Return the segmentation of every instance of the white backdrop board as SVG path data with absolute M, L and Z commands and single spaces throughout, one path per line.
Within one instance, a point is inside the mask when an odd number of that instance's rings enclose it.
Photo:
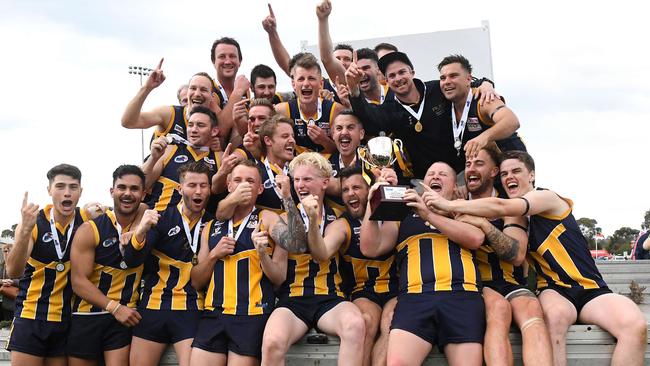
M 493 80 L 489 25 L 488 21 L 483 21 L 481 27 L 445 31 L 357 40 L 333 40 L 334 45 L 341 43 L 350 44 L 354 49 L 367 47 L 373 49 L 376 44 L 383 42 L 391 43 L 407 54 L 414 65 L 417 78 L 426 81 L 439 78 L 437 65 L 443 58 L 451 54 L 461 54 L 469 60 L 473 68 L 473 76 L 480 78 L 487 77 Z M 310 52 L 319 57 L 318 45 L 307 45 L 304 41 L 301 47 L 304 51 Z

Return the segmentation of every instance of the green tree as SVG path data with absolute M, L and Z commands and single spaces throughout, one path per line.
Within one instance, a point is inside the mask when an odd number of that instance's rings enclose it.
M 4 229 L 0 235 L 0 236 L 5 237 L 9 237 L 13 239 L 15 236 L 15 232 L 17 225 L 18 224 L 13 224 L 10 229 Z
M 597 220 L 585 217 L 584 217 L 577 220 L 577 222 L 583 235 L 588 242 L 589 248 L 595 248 L 595 238 L 597 234 L 602 232 L 601 228 L 597 226 Z
M 613 235 L 608 238 L 610 242 L 609 245 L 609 249 L 610 253 L 615 254 L 622 254 L 626 251 L 631 254 L 631 246 L 633 242 L 637 237 L 639 233 L 639 230 L 628 227 L 621 227 L 613 233 Z
M 645 211 L 644 220 L 641 225 L 642 229 L 646 230 L 650 229 L 650 210 Z

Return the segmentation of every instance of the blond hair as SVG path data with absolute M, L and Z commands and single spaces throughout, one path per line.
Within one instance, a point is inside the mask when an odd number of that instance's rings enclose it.
M 315 152 L 303 152 L 297 156 L 290 162 L 289 167 L 290 174 L 292 175 L 296 168 L 300 166 L 310 166 L 318 170 L 322 178 L 327 178 L 331 177 L 333 172 L 332 167 L 329 161 L 324 157 L 320 154 Z

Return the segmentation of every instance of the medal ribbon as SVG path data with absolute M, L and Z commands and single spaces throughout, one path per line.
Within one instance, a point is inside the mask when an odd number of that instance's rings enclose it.
M 250 217 L 255 210 L 255 206 L 253 208 L 240 224 L 236 234 L 234 237 L 235 241 L 237 241 L 247 224 L 250 218 Z M 232 218 L 228 221 L 228 229 L 227 236 L 232 237 L 234 229 L 234 226 Z
M 219 82 L 215 81 L 216 84 L 219 90 L 222 95 L 223 99 L 223 103 L 224 105 L 228 103 L 228 99 L 229 99 L 227 94 L 225 90 Z
M 274 190 L 279 199 L 282 200 L 282 196 L 280 192 L 278 191 L 277 186 L 275 182 L 275 176 L 271 167 L 268 157 L 265 157 L 263 161 L 267 174 Z M 283 166 L 283 171 L 285 175 L 288 175 L 288 168 L 286 164 L 286 162 L 284 168 Z
M 424 90 L 422 96 L 421 104 L 420 105 L 417 113 L 409 106 L 402 103 L 399 99 L 400 98 L 395 98 L 395 99 L 409 114 L 415 118 L 417 122 L 420 122 L 421 117 L 424 111 L 424 107 L 426 95 L 426 84 L 422 84 L 424 85 Z
M 64 251 L 61 246 L 59 238 L 58 232 L 54 218 L 54 207 L 52 207 L 50 211 L 50 218 L 49 218 L 52 237 L 55 245 L 55 249 L 60 263 L 64 256 Z M 66 249 L 69 247 L 70 241 L 74 226 L 75 220 L 74 214 L 72 220 L 69 224 L 67 234 Z
M 113 214 L 115 226 L 118 234 L 117 240 L 118 239 L 117 245 L 118 243 L 118 248 L 122 256 L 124 256 L 125 250 L 126 249 L 122 246 L 121 239 L 122 231 L 122 227 L 118 221 L 116 216 L 117 215 Z M 127 231 L 130 228 L 133 223 L 132 221 L 126 228 Z
M 314 120 L 312 121 L 318 121 L 321 119 L 322 115 L 322 99 L 320 98 L 318 98 L 317 111 L 317 118 Z M 307 123 L 311 120 L 306 118 L 305 117 L 300 108 L 300 101 L 298 101 L 298 109 L 300 114 L 300 118 L 305 122 Z
M 191 249 L 194 254 L 197 254 L 198 242 L 201 224 L 202 224 L 202 220 L 200 217 L 194 228 L 195 228 L 193 237 L 189 224 L 189 219 L 186 220 L 186 218 L 182 211 L 182 202 L 177 207 L 181 215 L 183 223 L 184 230 L 189 244 Z M 202 211 L 201 215 L 202 217 L 203 213 Z
M 454 141 L 457 152 L 460 153 L 460 147 L 456 142 L 462 142 L 463 137 L 472 99 L 472 92 L 470 88 L 468 94 L 464 108 L 462 113 L 460 122 L 458 124 L 456 118 L 455 107 L 451 110 L 452 120 L 452 125 Z
M 206 146 L 199 147 L 189 142 L 189 141 L 182 137 L 176 134 L 167 134 L 166 136 L 170 137 L 174 142 L 186 145 L 195 149 L 196 150 L 203 152 L 207 152 L 211 149 L 210 148 Z
M 383 104 L 385 100 L 386 93 L 386 89 L 383 85 L 379 84 L 380 90 L 380 96 L 379 105 Z M 366 101 L 369 103 L 374 103 L 374 101 L 366 98 Z

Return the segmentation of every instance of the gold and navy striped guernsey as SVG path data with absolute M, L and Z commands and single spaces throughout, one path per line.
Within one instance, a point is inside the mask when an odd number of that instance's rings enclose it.
M 537 286 L 539 290 L 550 284 L 567 288 L 582 289 L 594 289 L 603 288 L 607 286 L 597 268 L 588 248 L 588 245 L 572 213 L 573 201 L 561 197 L 570 207 L 559 216 L 541 215 L 530 215 L 529 234 L 529 250 L 528 259 L 530 264 L 534 266 L 537 274 Z
M 518 285 L 526 285 L 527 283 L 524 274 L 523 266 L 516 266 L 500 259 L 489 244 L 487 237 L 483 244 L 475 252 L 476 261 L 480 275 L 481 281 L 502 282 Z M 494 220 L 490 220 L 490 223 L 495 226 L 498 230 L 503 231 L 504 223 L 503 219 L 499 218 Z
M 363 291 L 381 294 L 386 293 L 397 294 L 398 290 L 398 285 L 397 270 L 395 260 L 395 250 L 376 258 L 368 258 L 361 253 L 360 244 L 360 239 L 361 221 L 350 216 L 348 212 L 344 212 L 342 216 L 346 223 L 346 241 L 339 251 L 342 253 L 341 271 L 344 287 L 346 293 L 354 293 L 359 291 Z
M 272 211 L 278 214 L 284 213 L 283 203 L 274 186 L 275 176 L 281 172 L 273 165 L 269 163 L 269 167 L 273 176 L 269 178 L 269 172 L 265 165 L 266 157 L 262 156 L 256 163 L 257 164 L 261 174 L 261 179 L 264 189 L 262 193 L 257 197 L 256 204 L 258 208 Z M 300 202 L 298 197 L 296 194 L 294 188 L 291 189 L 293 199 L 296 204 Z M 290 185 L 293 187 L 293 180 L 290 178 Z
M 168 134 L 175 134 L 179 136 L 184 139 L 187 139 L 187 129 L 188 125 L 187 112 L 187 107 L 181 106 L 169 106 L 171 114 L 165 130 L 161 132 L 156 129 L 152 137 L 152 140 L 161 136 L 164 136 Z
M 173 207 L 180 202 L 181 196 L 177 188 L 179 184 L 179 180 L 178 171 L 179 167 L 190 162 L 194 162 L 203 160 L 210 168 L 210 172 L 209 176 L 210 180 L 217 171 L 221 163 L 219 158 L 215 152 L 203 151 L 198 151 L 191 147 L 184 144 L 172 145 L 172 152 L 168 155 L 163 163 L 164 167 L 158 181 L 154 183 L 149 199 L 146 203 L 150 208 L 158 211 L 162 211 L 169 207 Z
M 70 244 L 78 227 L 88 219 L 84 210 L 76 207 L 74 217 L 74 227 L 70 227 L 70 222 L 65 226 L 57 222 L 56 227 L 63 252 L 63 257 L 60 263 L 64 265 L 63 271 L 57 271 L 56 267 L 59 262 L 51 230 L 50 222 L 53 206 L 49 205 L 38 212 L 36 224 L 32 231 L 33 247 L 29 257 L 22 277 L 19 282 L 19 292 L 16 299 L 15 317 L 36 320 L 59 322 L 65 322 L 70 320 L 71 312 L 72 290 L 69 278 L 70 264 Z M 68 243 L 68 234 L 71 229 L 70 238 Z
M 95 248 L 95 258 L 93 270 L 90 280 L 102 293 L 110 299 L 118 302 L 131 308 L 135 308 L 138 297 L 138 292 L 143 266 L 123 269 L 120 267 L 123 257 L 119 249 L 119 240 L 114 211 L 107 211 L 106 213 L 94 219 L 89 222 L 93 231 Z M 105 313 L 103 309 L 95 306 L 83 299 L 76 297 L 73 307 L 73 313 Z M 122 230 L 128 231 L 128 227 Z
M 303 118 L 300 111 L 298 99 L 294 99 L 287 102 L 287 108 L 286 113 L 294 122 L 294 132 L 296 144 L 296 150 L 298 154 L 307 151 L 311 151 L 320 152 L 324 150 L 323 146 L 312 141 L 307 134 L 307 127 L 310 121 Z M 319 98 L 319 112 L 317 118 L 312 119 L 315 125 L 323 129 L 327 136 L 331 138 L 330 126 L 333 119 L 335 108 L 337 103 L 326 99 Z
M 268 314 L 272 312 L 275 302 L 275 296 L 272 283 L 263 272 L 260 259 L 251 237 L 253 231 L 258 226 L 262 210 L 254 208 L 247 220 L 245 218 L 238 222 L 233 223 L 231 237 L 237 237 L 234 252 L 218 260 L 215 264 L 213 274 L 206 293 L 205 304 L 205 309 L 209 311 L 219 309 L 223 314 L 234 315 L 253 315 Z M 209 235 L 208 241 L 209 249 L 212 250 L 224 236 L 229 236 L 229 220 L 222 221 L 215 220 L 208 223 L 202 235 Z M 275 247 L 273 242 L 269 241 L 268 255 L 272 255 Z
M 432 292 L 441 291 L 461 291 L 478 292 L 478 272 L 473 259 L 472 251 L 464 248 L 450 240 L 437 229 L 426 226 L 423 220 L 415 214 L 410 214 L 399 225 L 397 252 L 397 263 L 399 270 L 399 294 Z
M 182 202 L 175 206 L 169 207 L 162 212 L 157 224 L 148 231 L 144 244 L 137 243 L 134 237 L 126 248 L 124 258 L 130 268 L 144 263 L 142 294 L 138 305 L 139 309 L 164 310 L 203 310 L 203 293 L 196 291 L 191 285 L 190 275 L 194 254 L 186 233 L 183 220 L 190 222 L 182 213 Z M 201 218 L 199 226 L 199 220 L 189 223 L 190 235 L 193 241 L 196 233 L 197 238 L 203 227 L 212 217 L 207 211 Z M 200 245 L 197 239 L 197 252 Z
M 331 295 L 344 297 L 341 287 L 342 281 L 341 275 L 339 271 L 340 255 L 338 250 L 330 259 L 322 262 L 315 261 L 310 254 L 299 254 L 289 253 L 288 258 L 287 278 L 280 288 L 279 293 L 279 298 L 319 295 Z M 338 214 L 329 206 L 325 205 L 324 229 L 338 218 Z

